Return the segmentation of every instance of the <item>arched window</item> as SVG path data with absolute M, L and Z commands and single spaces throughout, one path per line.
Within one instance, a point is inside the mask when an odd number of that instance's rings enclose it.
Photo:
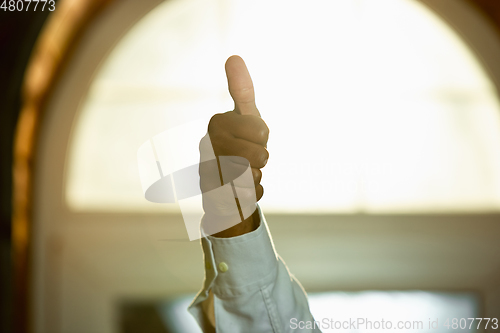
M 166 1 L 146 16 L 120 41 L 98 71 L 76 120 L 67 167 L 66 201 L 70 208 L 79 211 L 177 211 L 178 206 L 151 204 L 143 198 L 137 169 L 136 152 L 142 143 L 159 132 L 197 118 L 208 121 L 211 115 L 232 109 L 223 68 L 224 61 L 230 54 L 240 54 L 246 61 L 254 80 L 258 106 L 271 131 L 269 143 L 270 161 L 263 171 L 264 197 L 260 203 L 266 212 L 286 213 L 391 212 L 430 212 L 491 211 L 500 209 L 500 107 L 494 85 L 467 45 L 450 27 L 423 5 L 415 1 L 315 1 L 305 6 L 300 2 L 192 1 Z

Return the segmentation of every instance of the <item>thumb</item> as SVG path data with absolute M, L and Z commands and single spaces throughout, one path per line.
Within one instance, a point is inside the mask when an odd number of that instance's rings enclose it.
M 228 88 L 231 96 L 235 104 L 235 110 L 238 114 L 245 115 L 250 115 L 261 116 L 255 104 L 255 97 L 253 83 L 245 63 L 241 57 L 234 55 L 229 57 L 225 65 L 226 74 L 228 82 Z

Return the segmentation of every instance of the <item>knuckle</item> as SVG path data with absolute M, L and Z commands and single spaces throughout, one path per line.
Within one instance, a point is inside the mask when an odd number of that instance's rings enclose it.
M 261 151 L 260 161 L 263 168 L 266 165 L 267 161 L 269 158 L 269 153 L 266 148 L 262 148 Z
M 259 141 L 262 142 L 267 142 L 269 134 L 269 129 L 266 123 L 261 119 L 259 119 L 260 121 L 258 128 L 257 135 Z
M 252 168 L 252 171 L 255 184 L 256 183 L 260 183 L 262 177 L 262 173 L 261 170 L 256 168 Z
M 258 184 L 256 187 L 256 197 L 257 201 L 258 201 L 262 198 L 264 193 L 264 189 L 262 185 Z
M 268 154 L 267 150 L 263 147 L 254 147 L 254 148 L 250 150 L 249 154 L 251 165 L 255 167 L 260 168 L 264 166 L 268 158 Z
M 269 128 L 265 122 L 263 124 L 263 128 L 262 133 L 266 140 L 267 140 L 268 137 L 270 132 Z

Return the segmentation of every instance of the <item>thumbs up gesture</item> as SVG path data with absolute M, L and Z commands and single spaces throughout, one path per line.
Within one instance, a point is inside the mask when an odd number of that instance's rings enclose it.
M 261 117 L 255 103 L 255 97 L 253 85 L 250 75 L 244 62 L 239 56 L 232 56 L 227 61 L 225 67 L 229 91 L 235 105 L 233 111 L 214 115 L 209 122 L 207 134 L 200 143 L 200 183 L 203 194 L 203 205 L 205 212 L 203 227 L 206 233 L 213 234 L 218 237 L 234 237 L 254 230 L 258 227 L 259 221 L 256 211 L 256 203 L 263 195 L 263 188 L 260 183 L 262 175 L 261 169 L 266 165 L 269 155 L 266 147 L 269 133 L 269 129 Z M 212 154 L 212 149 L 216 159 L 210 160 L 207 156 Z

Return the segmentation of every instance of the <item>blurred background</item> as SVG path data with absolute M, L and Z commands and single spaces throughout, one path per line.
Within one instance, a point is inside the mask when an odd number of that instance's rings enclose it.
M 199 241 L 189 242 L 178 204 L 154 204 L 144 199 L 137 164 L 137 150 L 146 140 L 163 131 L 200 118 L 208 124 L 211 115 L 233 108 L 225 79 L 224 62 L 232 53 L 244 57 L 253 79 L 260 113 L 270 128 L 269 162 L 263 170 L 264 198 L 260 201 L 279 253 L 308 292 L 315 318 L 332 317 L 430 321 L 437 318 L 500 317 L 500 61 L 500 2 L 493 0 L 320 0 L 308 1 L 178 0 L 58 0 L 54 10 L 0 11 L 0 67 L 1 217 L 0 332 L 100 332 L 198 332 L 186 309 L 203 282 L 203 263 Z

